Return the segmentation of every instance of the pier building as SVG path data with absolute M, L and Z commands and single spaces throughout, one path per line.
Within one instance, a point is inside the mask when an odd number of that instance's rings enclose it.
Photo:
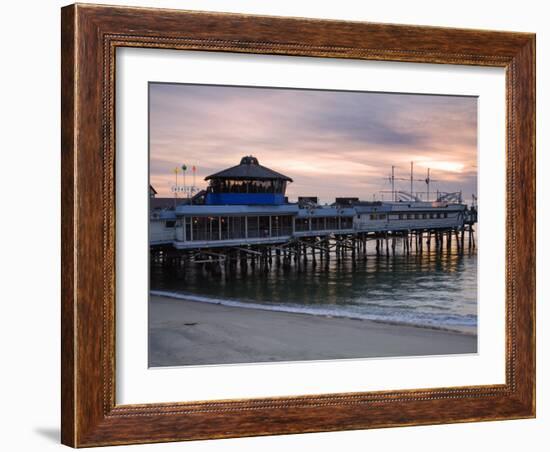
M 238 165 L 205 177 L 208 187 L 197 196 L 183 200 L 172 208 L 150 209 L 150 244 L 153 255 L 167 255 L 194 256 L 199 263 L 209 259 L 214 255 L 223 261 L 237 255 L 271 256 L 272 251 L 309 256 L 307 251 L 315 259 L 316 252 L 328 259 L 331 251 L 366 252 L 366 241 L 377 240 L 377 253 L 386 245 L 386 253 L 395 252 L 396 240 L 401 239 L 405 251 L 422 251 L 423 243 L 429 248 L 433 241 L 436 248 L 443 249 L 444 239 L 449 249 L 453 236 L 459 249 L 464 248 L 464 233 L 468 233 L 468 247 L 475 246 L 473 225 L 477 220 L 477 211 L 461 202 L 461 198 L 441 193 L 435 201 L 421 201 L 409 195 L 408 200 L 385 202 L 379 201 L 371 202 L 361 201 L 357 198 L 337 198 L 332 205 L 319 205 L 315 196 L 302 197 L 296 202 L 289 202 L 286 196 L 286 185 L 293 182 L 290 177 L 263 166 L 252 156 L 244 156 Z

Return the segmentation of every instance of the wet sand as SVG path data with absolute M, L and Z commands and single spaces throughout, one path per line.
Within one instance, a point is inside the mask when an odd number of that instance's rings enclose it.
M 150 367 L 167 366 L 270 362 L 361 358 L 459 354 L 477 352 L 477 336 L 425 328 L 380 323 L 372 321 L 250 309 L 198 302 L 160 296 L 151 296 L 149 304 L 149 363 Z

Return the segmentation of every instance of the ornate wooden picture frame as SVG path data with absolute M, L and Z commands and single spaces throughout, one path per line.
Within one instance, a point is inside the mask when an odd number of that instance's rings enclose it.
M 62 8 L 62 383 L 62 443 L 75 447 L 188 440 L 492 420 L 528 418 L 535 416 L 535 38 L 534 34 L 336 21 L 85 5 L 74 5 Z M 332 394 L 200 402 L 180 402 L 140 405 L 117 405 L 115 399 L 115 107 L 114 103 L 116 48 L 134 47 L 373 60 L 503 67 L 506 75 L 506 383 L 497 385 Z

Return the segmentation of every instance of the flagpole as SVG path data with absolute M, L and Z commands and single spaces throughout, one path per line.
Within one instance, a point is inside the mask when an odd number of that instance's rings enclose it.
M 174 169 L 175 175 L 175 181 L 176 181 L 174 193 L 174 210 L 175 210 L 177 206 L 178 192 L 178 173 L 179 171 L 177 167 Z
M 184 189 L 187 193 L 186 182 L 186 172 L 187 168 L 186 164 L 182 164 L 181 167 L 183 174 L 183 183 Z

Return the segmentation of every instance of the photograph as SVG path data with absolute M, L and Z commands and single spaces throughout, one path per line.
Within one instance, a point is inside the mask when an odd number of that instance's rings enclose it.
M 540 122 L 537 84 L 549 80 L 549 64 L 537 57 L 549 35 L 541 7 L 530 0 L 515 10 L 477 2 L 474 8 L 442 9 L 432 0 L 427 5 L 338 3 L 316 8 L 297 2 L 213 5 L 125 0 L 118 7 L 93 2 L 31 7 L 36 14 L 9 14 L 26 19 L 39 33 L 10 33 L 24 42 L 11 46 L 16 70 L 4 71 L 14 100 L 8 136 L 7 186 L 33 201 L 40 183 L 39 222 L 17 222 L 17 234 L 7 234 L 9 266 L 21 270 L 5 297 L 17 311 L 7 316 L 7 361 L 18 371 L 8 375 L 8 412 L 22 419 L 9 430 L 8 450 L 29 450 L 138 445 L 144 449 L 167 448 L 263 450 L 363 450 L 365 444 L 385 450 L 389 443 L 412 452 L 440 449 L 454 430 L 452 450 L 463 451 L 481 443 L 506 452 L 540 442 L 548 423 L 541 410 L 540 376 L 546 355 L 537 333 L 545 316 L 541 295 L 545 280 L 535 271 L 547 254 L 537 246 L 537 231 L 545 231 L 545 214 L 537 216 L 537 200 L 544 199 L 546 178 L 537 178 L 537 138 L 549 135 Z M 36 72 L 43 61 L 56 70 Z M 25 236 L 30 252 L 14 237 Z M 29 418 L 28 398 L 36 402 Z
M 478 97 L 466 96 L 150 82 L 148 86 L 149 130 L 149 245 L 148 367 L 185 366 L 471 354 L 477 353 L 477 257 Z

